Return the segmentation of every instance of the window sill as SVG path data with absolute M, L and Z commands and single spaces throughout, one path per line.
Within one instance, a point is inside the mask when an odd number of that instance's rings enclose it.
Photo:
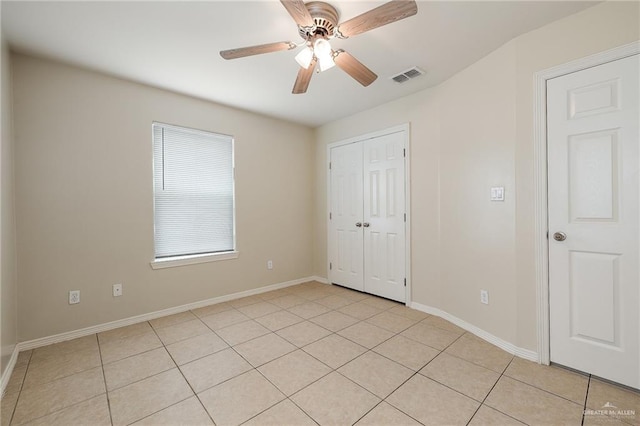
M 228 252 L 210 254 L 187 256 L 179 256 L 157 260 L 150 262 L 151 269 L 160 269 L 183 266 L 204 263 L 235 259 L 239 256 L 239 251 L 232 251 Z

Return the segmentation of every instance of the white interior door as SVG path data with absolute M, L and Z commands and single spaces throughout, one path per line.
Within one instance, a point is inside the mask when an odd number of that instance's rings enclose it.
M 551 361 L 640 389 L 640 295 L 640 219 L 639 200 L 640 196 L 639 99 L 639 55 L 630 57 L 553 79 L 547 82 L 549 241 L 550 353 Z
M 330 275 L 332 282 L 360 291 L 364 291 L 363 266 L 363 233 L 362 229 L 363 215 L 363 175 L 362 148 L 361 144 L 350 144 L 337 147 L 331 149 L 330 190 L 331 213 L 329 231 L 329 249 L 331 266 Z
M 364 222 L 363 226 L 364 238 L 364 287 L 366 292 L 399 301 L 405 301 L 405 229 L 404 134 L 399 132 L 367 140 L 363 145 L 364 155 Z
M 405 132 L 398 132 L 330 148 L 330 167 L 329 276 L 330 282 L 402 302 L 406 301 L 405 228 L 405 167 L 404 150 Z

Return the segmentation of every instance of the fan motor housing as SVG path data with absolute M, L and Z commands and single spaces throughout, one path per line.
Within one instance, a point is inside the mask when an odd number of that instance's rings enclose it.
M 299 27 L 299 33 L 302 38 L 306 40 L 317 36 L 326 37 L 332 36 L 338 23 L 339 15 L 337 11 L 334 7 L 327 3 L 319 1 L 312 1 L 305 4 L 306 7 L 313 19 L 315 28 L 303 27 Z

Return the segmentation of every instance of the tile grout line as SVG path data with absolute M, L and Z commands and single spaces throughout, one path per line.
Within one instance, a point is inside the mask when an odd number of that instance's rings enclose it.
M 90 367 L 72 373 L 68 373 L 57 377 L 53 379 L 47 379 L 49 381 L 37 382 L 31 386 L 36 387 L 46 385 L 62 379 L 68 378 L 77 374 L 79 374 L 95 368 L 99 368 L 99 364 L 94 366 Z M 75 353 L 89 352 L 93 349 L 84 349 Z M 26 381 L 26 371 L 24 376 L 23 382 L 21 386 L 21 391 L 24 386 L 24 382 Z M 31 360 L 29 363 L 30 368 L 36 368 L 33 366 L 31 366 Z M 82 338 L 86 338 L 92 335 L 87 335 Z M 93 335 L 96 335 L 95 332 Z
M 504 377 L 511 378 L 511 377 L 505 374 L 509 367 L 513 362 L 515 358 L 515 355 L 513 355 L 510 361 L 504 368 L 498 379 L 494 384 L 491 389 L 487 394 L 484 399 L 481 405 L 485 405 L 486 400 L 502 377 Z M 486 405 L 486 406 L 495 410 L 521 423 L 526 423 L 506 413 L 488 405 Z
M 475 366 L 483 368 L 492 371 L 501 375 L 501 377 L 504 372 L 497 371 L 487 367 L 479 364 L 475 362 L 464 358 L 455 354 L 447 352 L 447 355 L 451 356 L 474 365 Z M 512 357 L 512 359 L 517 356 L 501 349 L 497 347 L 495 347 L 502 351 L 506 353 Z M 471 336 L 478 337 L 471 333 L 466 331 L 459 337 L 461 337 L 466 334 L 468 334 Z M 492 346 L 496 346 L 492 344 L 490 344 L 492 343 L 484 342 L 489 344 Z M 510 362 L 506 365 L 510 365 L 511 361 Z M 506 376 L 510 378 L 512 377 Z M 452 344 L 455 343 L 454 341 Z
M 464 332 L 448 345 L 444 349 L 440 350 L 436 348 L 432 348 L 440 351 L 440 352 L 419 369 L 415 371 L 413 375 L 403 383 L 403 385 L 409 380 L 419 374 L 421 376 L 453 391 L 464 397 L 471 399 L 473 401 L 478 402 L 478 401 L 459 391 L 445 384 L 438 381 L 433 378 L 426 376 L 419 372 L 427 366 L 442 354 L 451 346 L 461 338 L 468 332 Z M 420 423 L 422 423 L 410 415 L 399 408 L 392 404 L 387 402 L 390 405 L 399 411 Z M 482 402 L 480 404 L 469 421 L 470 422 L 473 417 L 482 405 Z M 385 403 L 387 398 L 397 390 L 400 386 L 390 394 L 384 399 Z
M 29 424 L 35 421 L 51 415 L 53 415 L 62 411 L 78 405 L 88 401 L 99 396 L 104 395 L 105 395 L 106 398 L 106 392 L 103 394 L 99 394 L 80 401 L 78 401 L 72 404 L 56 410 L 35 418 L 30 419 L 25 423 L 21 423 L 20 426 L 24 425 Z M 99 367 L 95 367 L 93 368 L 97 368 Z
M 373 348 L 367 348 L 345 336 L 338 334 L 338 332 L 362 322 L 366 322 L 366 319 L 362 320 L 359 320 L 359 322 L 332 333 L 344 338 L 348 340 L 357 345 L 367 349 L 366 351 L 352 359 L 332 370 L 356 385 L 362 388 L 381 400 L 376 404 L 369 410 L 362 415 L 354 424 L 359 421 L 372 411 L 379 405 L 384 402 L 390 405 L 399 411 L 411 418 L 417 421 L 417 419 L 415 419 L 410 415 L 401 410 L 393 405 L 386 402 L 386 399 L 398 389 L 412 378 L 417 374 L 418 374 L 420 369 L 414 371 L 410 368 L 401 364 L 396 361 L 386 357 L 383 355 L 373 351 Z M 370 391 L 348 377 L 338 371 L 338 369 L 359 358 L 368 352 L 372 352 L 385 358 L 409 370 L 413 373 L 405 380 L 385 397 L 381 398 L 374 394 Z M 395 332 L 392 336 L 375 346 L 374 348 L 387 341 L 399 335 L 407 329 L 412 327 L 418 323 L 422 321 L 421 319 L 410 326 L 406 328 L 399 332 Z M 392 307 L 386 310 L 383 310 L 379 313 L 373 315 L 372 317 L 388 311 L 394 307 Z M 320 380 L 319 379 L 305 386 L 305 388 Z M 438 356 L 433 358 L 422 367 L 423 368 L 427 365 L 434 359 Z M 449 346 L 459 339 L 463 335 L 461 335 L 452 342 Z M 393 332 L 394 331 L 384 329 L 387 331 Z M 367 324 L 376 325 L 367 322 Z M 440 351 L 441 354 L 444 350 L 444 349 Z M 417 342 L 411 338 L 410 340 Z M 296 393 L 301 391 L 302 389 L 296 392 Z M 439 350 L 434 348 L 432 349 Z M 323 361 L 317 360 L 321 362 Z
M 360 418 L 355 422 L 359 421 L 372 411 L 379 405 L 383 402 L 387 403 L 389 405 L 400 412 L 411 418 L 419 423 L 422 423 L 416 419 L 409 414 L 403 411 L 403 410 L 388 402 L 387 401 L 388 398 L 401 387 L 414 377 L 419 374 L 420 370 L 421 370 L 428 365 L 441 354 L 450 346 L 452 345 L 466 333 L 464 333 L 459 336 L 442 350 L 425 345 L 425 346 L 439 351 L 439 353 L 431 359 L 425 364 L 420 368 L 414 371 L 410 368 L 401 364 L 403 367 L 407 368 L 413 372 L 409 377 L 398 386 L 384 398 L 381 398 L 381 401 L 364 414 L 361 418 Z M 397 333 L 393 336 L 387 340 L 402 334 L 401 333 L 407 329 L 405 329 Z M 406 328 L 408 329 L 412 327 L 417 324 L 424 320 L 419 320 L 411 326 Z M 423 343 L 405 336 L 407 338 L 413 341 L 424 345 Z M 357 357 L 353 359 L 356 359 L 364 354 L 362 354 Z M 453 389 L 451 389 L 458 393 L 461 393 Z M 384 355 L 380 354 L 379 355 L 384 357 Z M 369 351 L 373 351 L 371 348 Z M 429 378 L 427 379 L 434 380 Z M 392 361 L 397 362 L 390 359 Z
M 500 380 L 504 375 L 504 374 L 513 361 L 514 357 L 509 361 L 509 362 L 504 368 L 491 388 L 487 393 L 476 410 L 467 423 L 467 426 L 471 422 L 478 412 L 482 406 L 485 406 L 485 402 Z M 504 415 L 522 423 L 520 420 L 492 407 L 486 405 L 486 407 L 493 409 Z
M 392 391 L 385 397 L 381 399 L 378 403 L 357 420 L 354 424 L 358 422 L 371 412 L 378 406 L 384 402 L 400 412 L 413 419 L 421 423 L 416 419 L 409 414 L 403 411 L 399 408 L 388 402 L 387 403 L 387 398 L 395 392 L 401 387 L 418 374 L 418 371 L 413 372 L 412 369 L 413 374 L 412 374 L 404 381 Z
M 587 409 L 587 404 L 590 387 L 591 383 L 592 376 L 593 375 L 589 374 L 587 383 L 587 387 L 584 400 L 583 411 L 581 419 L 581 426 L 583 426 L 584 425 L 586 409 Z
M 549 390 L 539 387 L 535 385 L 513 377 L 506 374 L 502 374 L 506 377 L 510 379 L 525 385 L 533 388 L 537 390 L 539 390 L 548 394 L 564 400 L 567 402 L 580 406 L 580 404 L 561 395 L 555 393 Z
M 211 354 L 205 355 L 204 356 L 184 364 L 185 365 L 189 364 L 196 361 L 204 358 L 213 354 L 218 353 L 224 350 L 231 349 L 241 358 L 253 369 L 257 370 L 257 367 L 255 367 L 245 358 L 241 354 L 235 350 L 234 346 L 228 344 L 222 337 L 218 336 L 226 345 L 227 343 L 227 347 L 215 352 Z M 269 331 L 269 333 L 259 336 L 237 344 L 235 346 L 246 343 L 265 336 L 269 334 L 274 334 L 287 342 L 296 348 L 296 349 L 279 356 L 268 362 L 261 365 L 260 366 L 264 365 L 281 358 L 297 350 L 301 350 L 303 349 L 297 346 L 280 336 L 274 331 Z M 249 370 L 232 377 L 225 380 L 215 385 L 202 390 L 203 392 L 228 381 L 234 378 L 246 373 L 251 370 Z M 212 332 L 217 335 L 214 330 L 209 327 Z M 304 352 L 311 356 L 313 355 L 309 354 L 306 351 Z M 320 340 L 326 336 L 325 336 L 317 340 Z M 331 368 L 330 365 L 326 367 Z M 332 334 L 336 334 L 333 331 Z M 323 365 L 327 365 L 324 362 Z M 242 322 L 247 322 L 246 320 Z M 317 361 L 321 362 L 320 360 Z
M 299 409 L 309 418 L 315 423 L 319 425 L 319 423 L 308 413 L 293 400 L 281 390 L 267 377 L 256 367 L 255 367 L 239 353 L 235 349 L 232 345 L 230 348 L 244 360 L 262 377 L 266 380 L 285 397 L 283 400 L 279 401 L 271 406 L 251 417 L 242 423 L 243 424 L 258 416 L 263 413 L 286 400 L 290 401 L 293 404 Z M 275 330 L 270 332 L 286 341 L 290 344 L 295 347 L 295 349 L 272 360 L 268 362 L 261 365 L 262 366 L 281 358 L 298 350 L 303 350 L 303 349 L 285 339 L 277 334 Z M 304 387 L 295 392 L 290 396 L 292 396 L 299 392 L 303 389 L 318 381 L 335 371 L 331 366 L 327 366 L 331 371 L 328 373 L 310 383 Z M 317 359 L 310 354 L 309 355 L 306 351 L 302 351 L 306 354 L 310 356 L 315 359 Z M 324 365 L 326 365 L 321 360 L 316 360 Z M 304 319 L 304 317 L 302 322 L 308 321 L 311 319 Z M 247 373 L 245 372 L 233 377 L 237 377 L 241 375 Z M 325 328 L 317 324 L 316 325 L 324 329 Z M 327 330 L 334 334 L 331 330 Z M 330 309 L 329 312 L 334 311 Z M 282 309 L 288 311 L 288 309 Z M 322 338 L 327 337 L 326 335 Z M 253 340 L 252 338 L 248 341 Z M 226 381 L 231 380 L 230 378 Z M 315 342 L 311 342 L 310 344 Z M 219 384 L 214 386 L 218 386 Z M 296 314 L 291 313 L 294 315 Z M 306 303 L 308 302 L 303 302 Z M 324 314 L 319 314 L 322 315 Z M 315 317 L 310 317 L 313 318 Z M 283 327 L 286 328 L 288 327 Z
M 17 391 L 18 395 L 15 403 L 12 410 L 11 415 L 9 418 L 9 425 L 11 425 L 13 421 L 13 419 L 17 410 L 18 404 L 22 395 L 24 383 L 25 379 L 26 381 L 26 376 L 29 370 L 29 366 L 31 365 L 31 361 L 33 354 L 33 350 L 31 350 L 31 352 L 29 356 L 25 370 L 25 372 L 20 385 L 20 389 Z M 6 395 L 2 396 L 6 398 Z
M 176 361 L 171 353 L 167 349 L 163 342 L 163 346 L 165 350 L 174 363 L 177 369 L 193 393 L 193 395 L 198 401 L 202 408 L 214 425 L 215 425 L 215 422 L 211 416 L 211 415 L 202 402 L 198 394 L 192 386 L 182 371 L 180 367 Z M 163 409 L 163 410 L 178 404 L 190 398 L 190 397 L 183 400 L 177 402 Z M 155 413 L 146 416 L 149 417 Z
M 357 343 L 352 341 L 345 337 L 340 335 L 336 332 L 333 332 L 329 335 L 322 338 L 328 337 L 334 334 L 345 339 L 366 349 L 366 351 L 352 359 L 342 364 L 336 368 L 329 366 L 311 354 L 305 351 L 301 348 L 298 348 L 298 350 L 303 350 L 305 353 L 324 365 L 327 365 L 331 370 L 330 372 L 311 382 L 299 389 L 290 396 L 287 396 L 287 398 L 311 418 L 314 422 L 319 423 L 301 407 L 290 398 L 295 395 L 333 373 L 336 373 L 348 380 L 380 400 L 377 404 L 376 404 L 361 417 L 354 422 L 354 424 L 358 421 L 379 404 L 384 401 L 384 398 L 380 398 L 372 392 L 338 371 L 338 369 L 358 358 L 367 353 L 372 351 L 371 350 Z M 270 379 L 264 377 L 268 380 Z M 308 345 L 313 343 L 313 342 Z
M 284 400 L 288 400 L 301 410 L 306 415 L 317 424 L 319 424 L 315 419 L 279 388 L 267 377 L 261 372 L 258 368 L 292 353 L 298 350 L 303 350 L 303 349 L 285 339 L 274 331 L 269 331 L 272 333 L 286 341 L 290 344 L 295 347 L 295 349 L 271 360 L 257 367 L 254 366 L 238 352 L 237 352 L 233 346 L 229 346 L 233 351 L 252 367 L 257 373 L 271 384 L 277 390 L 286 397 L 285 398 L 270 406 L 246 420 L 243 423 L 247 422 L 279 404 Z M 315 383 L 335 371 L 331 366 L 326 366 L 332 370 L 328 373 L 310 383 L 292 394 L 291 396 L 295 395 L 303 389 Z M 207 389 L 211 389 L 214 387 L 247 373 L 248 371 L 237 375 L 213 386 Z M 315 359 L 317 359 L 305 351 L 303 352 Z M 321 360 L 316 360 L 324 365 L 326 365 Z M 309 321 L 309 319 L 304 319 L 300 322 Z M 258 337 L 248 340 L 247 342 L 253 340 L 259 338 Z M 335 311 L 331 308 L 329 312 Z M 325 328 L 317 324 L 320 328 Z M 241 342 L 240 344 L 246 343 L 246 342 Z M 332 332 L 330 333 L 334 334 L 336 333 Z
M 218 338 L 227 345 L 227 348 L 223 348 L 219 350 L 203 356 L 192 360 L 183 364 L 185 365 L 203 358 L 226 349 L 230 346 L 219 334 L 205 323 L 201 318 L 196 316 L 200 321 L 211 333 Z M 171 346 L 175 344 L 183 342 L 187 340 L 199 337 L 204 335 L 207 333 L 203 333 L 197 335 L 186 338 L 172 343 L 168 345 L 164 345 L 164 342 L 162 342 L 165 348 L 171 357 L 178 368 L 180 367 L 171 354 L 171 353 L 166 346 Z
M 104 363 L 103 361 L 100 340 L 96 332 L 95 337 L 98 348 L 98 352 L 100 357 L 100 364 L 102 372 L 105 390 L 105 394 L 107 401 L 107 406 L 109 414 L 109 419 L 112 426 L 113 424 L 113 418 L 111 408 L 111 402 L 109 396 L 109 392 L 108 390 L 106 377 L 104 369 Z
M 333 372 L 333 370 L 319 378 L 293 393 L 292 395 L 288 395 L 285 393 L 274 383 L 257 368 L 259 367 L 252 367 L 256 371 L 276 389 L 286 397 L 269 407 L 265 409 L 248 419 L 242 423 L 245 423 L 258 416 L 270 409 L 286 400 L 290 401 L 292 403 L 317 424 L 319 424 L 316 420 L 301 407 L 292 400 L 291 397 L 299 392 L 303 389 L 320 380 Z M 273 360 L 261 365 L 262 366 L 285 356 L 296 351 L 294 350 Z M 299 348 L 295 349 L 298 350 L 302 350 Z
M 331 333 L 330 334 L 322 337 L 312 342 L 308 343 L 305 347 L 318 341 L 330 336 L 331 334 L 335 334 L 340 337 L 344 338 L 366 349 L 369 349 L 352 340 L 347 337 L 338 334 L 338 332 L 364 321 L 365 320 L 360 320 L 351 316 L 350 317 L 357 320 L 357 322 L 346 327 L 340 329 L 336 331 L 331 330 L 323 326 L 312 321 L 312 319 L 317 317 L 317 316 L 306 319 L 302 318 L 302 321 L 280 329 L 274 331 L 269 329 L 268 333 L 258 336 L 242 342 L 237 343 L 234 345 L 229 344 L 224 338 L 219 336 L 231 349 L 235 346 L 249 342 L 265 336 L 272 333 L 283 339 L 294 346 L 298 349 L 303 350 L 303 348 L 299 347 L 278 334 L 277 331 L 305 322 L 309 322 Z M 224 328 L 230 327 L 234 325 L 244 323 L 242 322 L 247 322 L 252 320 L 255 321 L 255 319 L 250 318 L 246 321 L 244 321 L 221 328 L 220 331 Z M 331 312 L 336 312 L 340 313 L 341 312 L 329 308 L 330 310 L 322 314 L 318 315 L 319 316 L 327 314 Z M 288 354 L 288 353 L 275 358 L 268 362 L 271 362 L 284 356 Z M 212 328 L 205 324 L 211 331 L 215 333 L 215 330 L 211 329 Z M 250 365 L 253 365 L 246 360 Z M 238 355 L 242 356 L 238 352 Z M 209 355 L 205 355 L 205 357 L 207 356 Z M 321 362 L 323 361 L 317 360 Z M 291 313 L 294 315 L 296 314 Z M 285 310 L 287 309 L 282 309 Z M 192 362 L 194 361 L 189 361 Z
M 306 388 L 316 383 L 324 378 L 334 372 L 341 375 L 341 376 L 355 384 L 356 386 L 360 387 L 369 393 L 380 399 L 377 405 L 384 400 L 380 398 L 367 389 L 363 387 L 349 378 L 341 374 L 341 373 L 336 370 L 341 367 L 363 355 L 371 350 L 361 345 L 356 342 L 354 342 L 347 338 L 338 334 L 338 332 L 347 328 L 351 326 L 345 327 L 335 332 L 331 330 L 327 329 L 321 325 L 317 324 L 313 322 L 309 319 L 303 320 L 304 321 L 308 321 L 332 333 L 315 341 L 317 341 L 322 340 L 322 339 L 332 335 L 333 334 L 346 339 L 358 345 L 368 350 L 364 352 L 351 360 L 346 362 L 338 367 L 334 369 L 333 367 L 326 365 L 331 371 L 315 380 L 310 383 L 299 389 L 290 396 L 287 395 L 267 377 L 258 369 L 260 367 L 290 354 L 298 350 L 302 350 L 306 354 L 319 362 L 324 365 L 326 364 L 312 355 L 307 352 L 302 349 L 304 348 L 294 345 L 290 342 L 296 349 L 271 360 L 268 362 L 261 365 L 261 366 L 255 367 L 250 363 L 249 363 L 253 368 L 255 370 L 266 380 L 285 396 L 285 398 L 291 402 L 316 423 L 318 422 L 308 413 L 293 400 L 290 397 L 300 392 Z M 285 400 L 282 400 L 277 403 L 269 407 L 247 420 L 248 421 L 256 417 L 280 403 Z M 342 313 L 338 310 L 322 305 L 330 309 L 329 311 L 323 314 L 318 315 L 318 316 L 330 313 L 331 312 L 335 312 Z M 353 318 L 359 321 L 351 325 L 352 326 L 364 321 L 357 318 Z M 271 333 L 275 334 L 280 337 L 275 331 L 271 331 Z M 315 343 L 314 341 L 304 346 L 306 346 Z M 349 304 L 341 307 L 340 308 L 351 305 Z M 244 359 L 241 354 L 237 354 Z M 351 304 L 357 303 L 357 301 L 353 301 L 355 302 Z M 347 314 L 343 313 L 348 316 L 352 317 Z M 326 297 L 331 297 L 330 295 Z M 283 338 L 285 341 L 287 340 Z M 245 361 L 249 361 L 245 359 Z M 385 311 L 380 311 L 383 312 Z
M 149 324 L 160 341 L 162 345 L 162 347 L 171 359 L 175 367 L 191 390 L 193 395 L 179 401 L 177 401 L 170 405 L 152 413 L 140 419 L 135 420 L 133 423 L 137 422 L 145 418 L 147 418 L 173 406 L 185 401 L 193 396 L 195 396 L 198 400 L 204 410 L 215 426 L 215 423 L 211 417 L 208 411 L 204 406 L 198 395 L 193 388 L 185 376 L 175 360 L 169 351 L 168 351 L 164 342 L 157 333 L 153 326 L 149 321 Z M 156 376 L 170 370 L 166 370 L 141 380 L 140 381 L 147 379 L 147 378 Z M 196 335 L 191 337 L 197 337 Z
M 70 408 L 90 400 L 104 394 L 99 394 L 98 394 L 76 402 L 67 406 L 60 408 L 35 418 L 29 419 L 27 423 L 31 423 L 36 420 L 46 417 Z M 95 366 L 66 376 L 64 376 L 46 383 L 40 383 L 34 386 L 38 387 L 44 385 L 52 383 L 58 380 L 64 379 L 72 376 L 76 374 L 80 374 L 93 369 L 99 368 L 99 366 Z M 31 358 L 33 354 L 33 349 L 27 365 L 27 370 L 25 373 L 19 394 L 19 396 L 22 394 L 23 390 L 24 383 L 28 369 L 31 364 Z M 15 413 L 17 406 L 18 401 L 17 401 L 10 421 L 10 425 L 12 424 Z M 105 389 L 104 395 L 108 398 L 106 391 L 106 384 Z M 85 339 L 88 336 L 84 336 Z M 103 378 L 104 381 L 104 375 Z

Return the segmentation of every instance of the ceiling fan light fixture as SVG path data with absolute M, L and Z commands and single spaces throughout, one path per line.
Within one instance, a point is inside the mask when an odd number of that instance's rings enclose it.
M 331 55 L 327 56 L 329 57 L 325 56 L 318 58 L 318 62 L 320 71 L 322 72 L 334 67 L 335 63 L 332 56 Z
M 329 69 L 335 66 L 335 63 L 333 57 L 333 52 L 330 44 L 328 40 L 320 38 L 315 41 L 314 46 L 314 52 L 319 64 L 320 70 L 321 72 Z
M 322 0 L 279 0 L 297 24 L 299 34 L 305 45 L 295 58 L 300 66 L 292 92 L 294 94 L 306 93 L 311 78 L 318 63 L 318 71 L 324 71 L 336 66 L 345 72 L 363 86 L 367 87 L 377 79 L 377 75 L 354 57 L 341 49 L 333 51 L 328 39 L 333 38 L 346 39 L 415 15 L 418 11 L 416 0 L 388 0 L 383 4 L 343 22 L 339 22 L 339 14 L 336 8 Z M 273 52 L 295 49 L 302 45 L 287 41 L 224 50 L 219 53 L 225 59 L 233 59 Z M 414 77 L 406 74 L 407 78 Z
M 305 46 L 295 57 L 296 62 L 303 68 L 308 69 L 312 61 L 314 53 L 312 49 L 309 47 Z

